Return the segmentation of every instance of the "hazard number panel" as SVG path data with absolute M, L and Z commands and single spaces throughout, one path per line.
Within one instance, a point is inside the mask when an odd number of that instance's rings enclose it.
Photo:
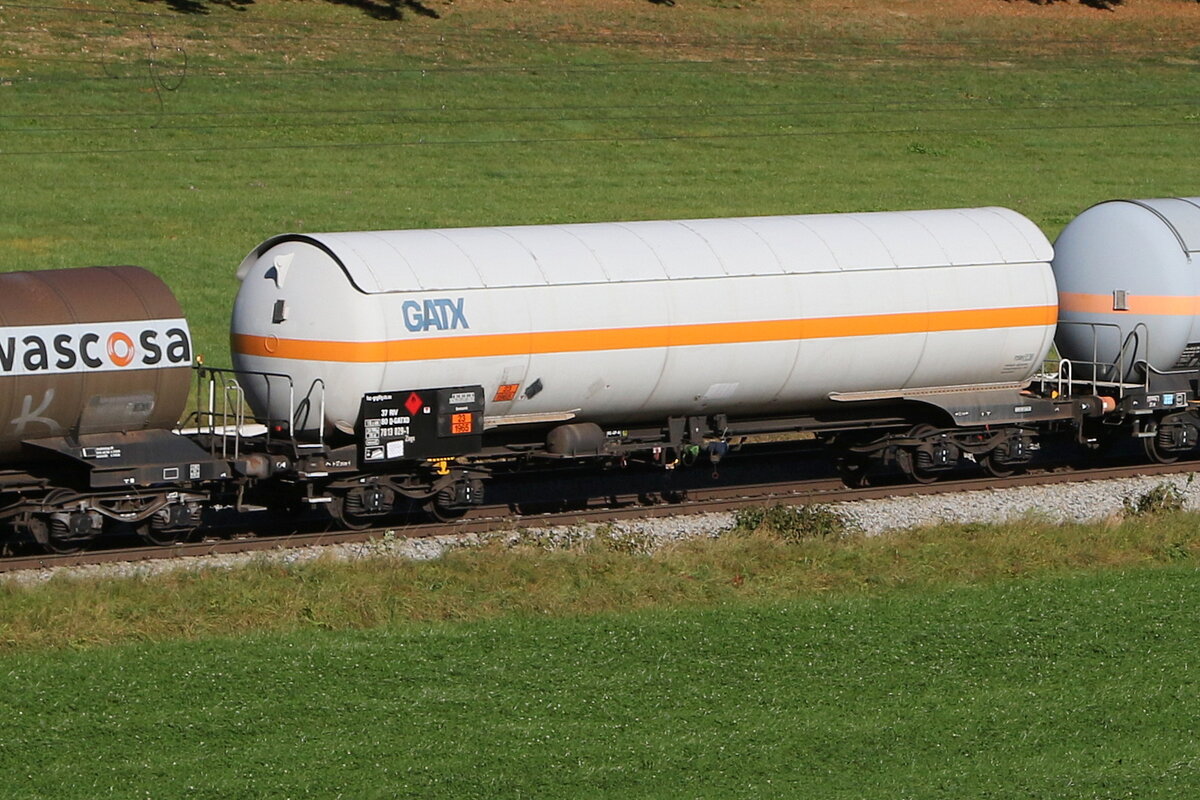
M 478 452 L 482 447 L 484 395 L 482 386 L 465 386 L 372 393 L 362 396 L 357 431 L 360 462 L 364 466 L 389 462 L 456 456 Z

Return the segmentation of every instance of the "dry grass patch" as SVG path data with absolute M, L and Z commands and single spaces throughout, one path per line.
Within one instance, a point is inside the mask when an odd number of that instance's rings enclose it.
M 506 62 L 515 58 L 537 60 L 556 51 L 605 59 L 626 56 L 663 60 L 817 59 L 831 56 L 882 55 L 916 60 L 931 58 L 976 59 L 978 52 L 1065 57 L 1158 54 L 1164 40 L 1179 40 L 1184 51 L 1200 32 L 1200 3 L 1183 0 L 1136 0 L 1107 13 L 1072 2 L 1040 5 L 1022 0 L 806 0 L 743 0 L 680 0 L 673 6 L 642 1 L 615 3 L 606 0 L 427 2 L 438 18 L 410 13 L 397 20 L 375 20 L 349 5 L 307 2 L 299 14 L 295 3 L 260 1 L 239 10 L 213 4 L 204 15 L 178 14 L 162 6 L 110 2 L 103 6 L 88 5 L 85 27 L 58 7 L 19 7 L 0 10 L 0 19 L 12 33 L 7 44 L 9 58 L 73 56 L 99 70 L 160 62 L 182 64 L 185 52 L 192 67 L 218 67 L 222 58 L 264 58 L 282 66 L 359 58 L 421 59 L 425 64 Z

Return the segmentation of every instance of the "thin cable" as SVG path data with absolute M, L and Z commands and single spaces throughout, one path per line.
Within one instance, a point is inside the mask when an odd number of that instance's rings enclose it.
M 420 140 L 407 142 L 275 144 L 220 146 L 180 146 L 176 147 L 23 151 L 0 151 L 0 157 L 139 154 L 291 150 L 356 150 L 417 147 L 506 146 L 518 145 L 621 143 L 659 141 L 698 141 L 707 140 L 797 138 L 870 135 L 879 136 L 925 134 L 992 134 L 1079 130 L 1113 130 L 1185 127 L 1200 127 L 1199 120 L 1149 123 L 1105 123 L 1062 125 L 1033 125 L 978 128 L 929 128 L 917 127 L 890 129 L 846 129 L 840 130 L 758 133 L 735 132 L 706 134 L 666 134 L 604 137 L 595 136 L 481 140 Z
M 967 101 L 971 105 L 964 105 L 964 100 L 927 98 L 923 100 L 902 101 L 882 99 L 874 100 L 831 100 L 721 103 L 696 102 L 611 104 L 601 105 L 512 105 L 456 106 L 443 104 L 422 106 L 402 106 L 394 108 L 287 108 L 209 111 L 168 111 L 160 113 L 145 111 L 109 111 L 22 113 L 0 113 L 0 119 L 57 119 L 130 117 L 181 118 L 204 117 L 220 118 L 250 116 L 329 115 L 435 113 L 559 112 L 572 113 L 628 111 L 675 108 L 696 110 L 733 108 L 744 109 L 782 108 L 815 109 L 815 113 L 832 113 L 848 109 L 854 113 L 945 109 L 983 107 L 1006 109 L 1018 107 L 1002 104 L 991 98 L 979 98 Z M 1064 108 L 1059 97 L 1026 96 L 1021 101 L 1043 107 Z M 1200 106 L 1200 96 L 1163 97 L 1154 106 L 1195 103 Z M 1141 95 L 1135 100 L 1115 99 L 1106 94 L 1107 103 L 1086 103 L 1087 107 L 1141 105 Z
M 880 66 L 880 56 L 813 56 L 782 59 L 761 58 L 681 59 L 625 62 L 555 63 L 513 63 L 458 65 L 432 64 L 404 67 L 376 68 L 299 68 L 288 65 L 254 70 L 234 70 L 219 66 L 191 68 L 190 76 L 197 79 L 240 80 L 262 78 L 277 81 L 283 79 L 340 76 L 363 76 L 496 73 L 529 73 L 540 74 L 587 73 L 599 76 L 625 74 L 642 70 L 649 72 L 694 71 L 705 67 L 763 69 L 780 72 L 796 72 L 801 66 L 834 69 L 853 62 L 869 61 L 874 66 Z M 23 84 L 59 84 L 143 80 L 142 74 L 91 76 L 53 76 L 21 75 L 19 70 L 16 74 L 0 75 L 0 79 Z M 962 61 L 961 56 L 897 55 L 883 60 L 905 63 L 917 61 Z M 1055 63 L 1056 71 L 1092 72 L 1094 63 L 1084 63 L 1077 54 L 1069 63 Z M 1111 60 L 1109 51 L 1096 51 L 1092 56 L 1099 61 Z M 100 61 L 90 61 L 89 65 L 101 65 Z
M 819 111 L 798 111 L 789 110 L 715 113 L 602 116 L 574 116 L 473 119 L 404 119 L 313 122 L 305 121 L 294 124 L 293 128 L 313 129 L 322 128 L 365 128 L 419 124 L 443 127 L 572 123 L 577 122 L 611 123 L 642 122 L 695 122 L 789 117 L 800 118 L 816 116 L 886 114 L 945 114 L 956 115 L 992 112 L 1058 111 L 1088 109 L 1113 109 L 1142 110 L 1170 108 L 1193 104 L 1195 99 L 1184 101 L 1152 104 L 1125 102 L 1108 103 L 1050 104 L 945 108 L 834 109 Z M 192 132 L 222 130 L 257 130 L 276 127 L 277 122 L 266 121 L 257 123 L 235 123 L 196 125 L 165 125 L 151 124 L 134 128 L 127 126 L 84 126 L 49 128 L 0 128 L 0 134 L 118 133 L 139 132 Z

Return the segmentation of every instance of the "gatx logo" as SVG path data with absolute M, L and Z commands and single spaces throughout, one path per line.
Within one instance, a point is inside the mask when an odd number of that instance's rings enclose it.
M 402 302 L 401 310 L 405 326 L 411 332 L 423 332 L 431 329 L 438 330 L 468 329 L 469 325 L 464 312 L 464 297 L 428 299 L 422 303 L 412 300 Z
M 192 359 L 192 348 L 186 321 L 181 319 L 96 323 L 83 323 L 0 328 L 0 374 L 13 375 L 51 373 L 69 373 L 170 367 L 189 364 Z

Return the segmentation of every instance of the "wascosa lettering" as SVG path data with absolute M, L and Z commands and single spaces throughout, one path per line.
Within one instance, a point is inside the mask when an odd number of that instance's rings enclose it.
M 0 375 L 18 375 L 52 373 L 71 373 L 171 367 L 190 364 L 193 355 L 187 321 L 180 319 L 102 323 L 84 323 L 0 328 Z
M 405 326 L 411 332 L 421 332 L 431 330 L 444 330 L 465 329 L 470 328 L 464 313 L 464 298 L 460 297 L 454 299 L 446 298 L 430 299 L 420 302 L 409 300 L 402 303 L 401 310 Z

